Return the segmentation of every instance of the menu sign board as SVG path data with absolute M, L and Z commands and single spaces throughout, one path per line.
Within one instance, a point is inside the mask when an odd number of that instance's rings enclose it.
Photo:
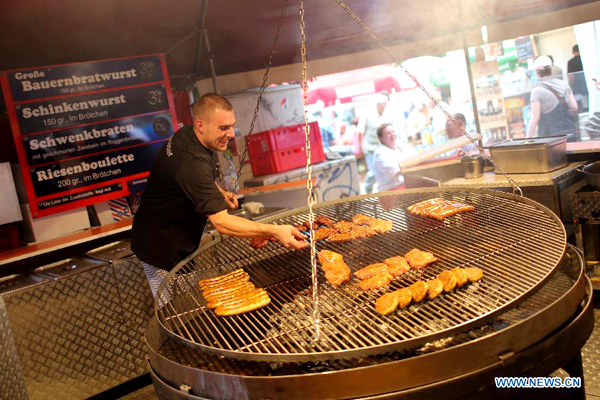
M 130 181 L 139 181 L 147 176 L 159 148 L 173 133 L 177 125 L 164 57 L 160 55 L 143 56 L 0 72 L 0 78 L 31 209 L 35 218 L 130 194 Z
M 518 37 L 520 38 L 515 39 L 515 43 L 517 54 L 517 58 L 518 62 L 524 62 L 534 57 L 534 53 L 533 44 L 531 40 L 530 36 Z

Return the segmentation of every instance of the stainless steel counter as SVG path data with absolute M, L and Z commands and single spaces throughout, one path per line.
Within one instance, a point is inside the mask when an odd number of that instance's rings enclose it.
M 581 162 L 572 162 L 566 166 L 557 170 L 546 173 L 536 174 L 510 174 L 509 176 L 516 181 L 518 185 L 522 187 L 535 186 L 541 186 L 552 185 L 561 180 L 566 175 L 573 174 L 578 166 L 586 163 Z M 466 179 L 462 177 L 441 181 L 439 186 L 470 186 L 490 188 L 510 187 L 510 184 L 505 177 L 492 171 L 487 171 L 482 177 L 473 179 Z

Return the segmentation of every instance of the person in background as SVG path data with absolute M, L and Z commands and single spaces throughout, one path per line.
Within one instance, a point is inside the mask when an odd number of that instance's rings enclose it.
M 462 137 L 464 136 L 462 130 L 466 130 L 466 119 L 463 113 L 456 113 L 451 115 L 454 120 L 458 123 L 460 127 L 456 126 L 456 124 L 449 118 L 447 118 L 445 128 L 449 140 L 450 140 Z M 477 146 L 472 143 L 469 143 L 464 146 L 460 148 L 452 150 L 444 154 L 445 156 L 450 157 L 460 157 L 471 154 L 477 154 L 478 150 Z
M 588 91 L 585 76 L 579 51 L 578 45 L 574 45 L 572 49 L 573 58 L 568 61 L 567 69 L 569 86 L 571 87 L 579 109 L 581 111 L 586 111 L 588 107 Z
M 324 118 L 322 110 L 318 110 L 313 113 L 313 119 L 318 123 L 320 131 L 321 136 L 321 140 L 324 148 L 327 148 L 336 144 L 336 140 L 333 127 L 330 121 Z
M 562 80 L 563 78 L 563 73 L 562 69 L 554 64 L 554 60 L 551 54 L 547 56 L 551 61 L 552 62 L 551 69 L 551 76 L 555 77 Z
M 400 189 L 404 189 L 404 181 L 399 164 L 400 161 L 407 158 L 418 154 L 418 151 L 411 146 L 401 142 L 397 142 L 397 138 L 394 127 L 389 123 L 383 123 L 377 130 L 377 134 L 380 144 L 376 149 L 373 155 L 373 167 L 374 173 L 378 187 L 378 192 Z
M 131 238 L 131 249 L 141 261 L 154 296 L 165 274 L 197 249 L 207 220 L 222 234 L 247 238 L 264 237 L 276 237 L 284 247 L 298 249 L 308 246 L 304 235 L 291 225 L 276 225 L 259 223 L 228 214 L 228 211 L 238 207 L 237 198 L 231 193 L 226 192 L 215 182 L 217 175 L 212 159 L 215 151 L 225 151 L 229 142 L 234 136 L 235 115 L 231 104 L 225 97 L 212 93 L 201 97 L 193 107 L 193 126 L 184 126 L 172 135 L 160 149 L 150 172 L 140 205 L 134 217 Z
M 527 137 L 532 137 L 538 128 L 538 136 L 543 137 L 559 135 L 577 134 L 577 129 L 573 115 L 575 115 L 578 109 L 576 100 L 571 89 L 567 83 L 552 76 L 551 61 L 547 56 L 540 56 L 534 60 L 533 66 L 537 74 L 540 79 L 540 83 L 533 88 L 530 95 L 531 109 L 531 117 L 528 128 Z
M 393 123 L 390 117 L 385 114 L 387 103 L 389 98 L 387 92 L 383 92 L 378 95 L 378 99 L 375 108 L 375 112 L 366 118 L 364 128 L 364 132 L 362 144 L 362 149 L 368 169 L 365 184 L 365 189 L 366 193 L 372 193 L 376 181 L 373 168 L 373 155 L 375 150 L 380 143 L 377 134 L 377 129 L 384 123 Z
M 411 143 L 416 144 L 423 144 L 423 134 L 430 131 L 431 127 L 431 121 L 430 110 L 427 104 L 424 103 L 423 102 L 419 108 L 413 108 L 407 120 L 407 132 L 410 138 Z
M 431 112 L 431 123 L 433 138 L 435 144 L 439 144 L 442 140 L 445 132 L 445 123 L 447 118 L 443 111 L 432 101 L 430 101 L 429 105 Z M 434 95 L 437 101 L 443 109 L 447 110 L 450 109 L 450 105 L 447 102 L 443 101 L 440 94 L 436 93 Z

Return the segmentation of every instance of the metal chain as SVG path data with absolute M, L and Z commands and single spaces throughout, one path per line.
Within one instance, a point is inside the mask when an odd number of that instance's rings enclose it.
M 306 154 L 306 162 L 308 198 L 307 198 L 309 214 L 310 234 L 310 258 L 312 274 L 313 319 L 315 326 L 315 333 L 314 342 L 320 341 L 320 323 L 318 291 L 316 256 L 316 241 L 311 239 L 314 238 L 314 216 L 313 209 L 314 201 L 313 192 L 312 169 L 310 133 L 308 122 L 308 95 L 307 72 L 306 47 L 305 25 L 304 16 L 304 1 L 300 0 L 300 19 L 301 41 L 302 90 L 303 90 L 304 112 L 304 127 Z
M 427 96 L 453 123 L 477 148 L 482 155 L 506 178 L 511 185 L 513 190 L 513 195 L 523 197 L 523 192 L 516 182 L 503 171 L 490 156 L 485 153 L 481 145 L 469 135 L 451 115 L 443 107 L 407 69 L 403 66 L 399 60 L 361 20 L 348 6 L 343 0 L 335 0 L 363 29 L 394 62 L 397 66 L 403 70 L 407 75 Z
M 234 189 L 234 193 L 239 193 L 239 181 L 246 157 L 247 157 L 248 147 L 248 138 L 253 132 L 260 107 L 262 96 L 266 87 L 266 84 L 276 49 L 283 22 L 287 9 L 289 0 L 285 0 L 284 6 L 282 10 L 278 24 L 276 33 L 267 65 L 260 90 L 249 131 L 245 138 L 245 144 L 236 178 Z

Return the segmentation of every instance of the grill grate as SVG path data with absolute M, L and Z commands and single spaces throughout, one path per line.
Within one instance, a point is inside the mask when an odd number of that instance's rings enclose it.
M 410 271 L 380 290 L 363 293 L 358 287 L 356 278 L 338 288 L 329 286 L 321 272 L 319 277 L 322 341 L 312 344 L 313 332 L 309 250 L 290 251 L 274 243 L 258 251 L 250 247 L 246 239 L 228 238 L 211 243 L 170 273 L 160 287 L 156 311 L 158 321 L 168 334 L 188 345 L 227 356 L 262 361 L 309 361 L 360 356 L 407 349 L 482 324 L 507 307 L 522 300 L 549 277 L 563 256 L 566 242 L 564 229 L 555 216 L 536 203 L 527 200 L 521 202 L 506 194 L 475 189 L 470 192 L 434 189 L 361 197 L 320 205 L 315 212 L 337 220 L 350 220 L 357 213 L 393 220 L 393 231 L 366 239 L 343 243 L 318 242 L 316 247 L 341 253 L 352 271 L 391 256 L 403 254 L 414 247 L 433 252 L 441 261 L 428 268 Z M 229 272 L 242 267 L 257 286 L 266 288 L 272 300 L 269 306 L 246 314 L 222 319 L 207 309 L 195 282 L 201 279 Z M 381 294 L 407 286 L 420 279 L 431 279 L 444 270 L 460 266 L 474 266 L 485 270 L 484 280 L 388 316 L 380 316 L 374 309 L 374 302 Z M 435 196 L 473 204 L 476 211 L 454 216 L 442 221 L 411 215 L 405 210 L 408 205 Z M 306 209 L 278 216 L 273 222 L 295 224 L 307 220 Z
M 381 354 L 355 359 L 343 359 L 313 363 L 274 363 L 254 362 L 224 358 L 212 355 L 180 345 L 176 339 L 169 338 L 164 343 L 160 343 L 156 340 L 152 341 L 161 355 L 180 364 L 212 372 L 224 373 L 234 375 L 257 376 L 273 376 L 294 375 L 330 371 L 340 371 L 345 369 L 376 365 L 391 362 L 468 342 L 505 329 L 531 316 L 556 301 L 573 287 L 574 280 L 560 270 L 550 281 L 518 307 L 501 314 L 492 322 L 479 328 L 457 336 L 442 339 L 443 345 L 434 342 L 428 343 L 423 347 L 406 351 Z

